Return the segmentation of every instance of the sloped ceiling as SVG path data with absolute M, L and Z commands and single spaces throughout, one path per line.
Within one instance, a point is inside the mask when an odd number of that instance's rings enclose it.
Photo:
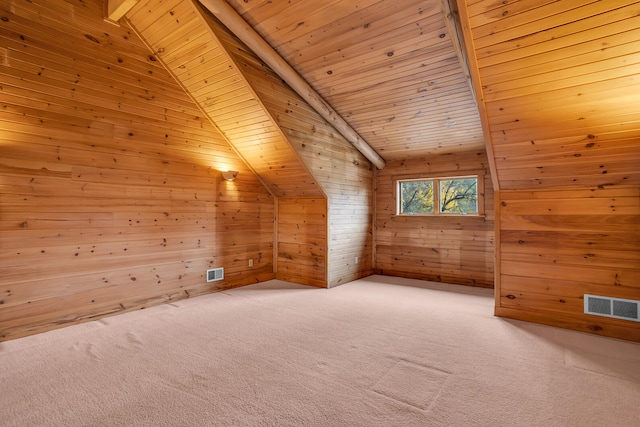
M 634 185 L 638 182 L 640 103 L 640 56 L 640 2 L 632 0 L 586 1 L 405 0 L 401 2 L 378 0 L 301 0 L 281 2 L 266 0 L 228 0 L 228 4 L 316 89 L 386 161 L 487 147 L 495 189 L 551 188 L 561 186 L 588 186 Z M 459 11 L 478 101 L 476 105 L 457 46 L 456 35 L 446 11 L 452 3 Z
M 254 0 L 229 0 L 229 5 L 271 45 L 385 160 L 402 159 L 484 147 L 483 133 L 473 94 L 455 46 L 456 39 L 447 25 L 442 0 L 405 0 L 398 2 L 383 0 L 308 0 L 286 1 Z
M 419 157 L 487 147 L 495 189 L 505 189 L 632 184 L 639 178 L 632 173 L 638 161 L 639 88 L 638 83 L 640 2 L 631 0 L 567 2 L 549 0 L 497 2 L 493 0 L 404 0 L 400 2 L 385 0 L 208 0 L 203 3 L 228 5 L 319 93 L 385 161 Z M 447 11 L 451 4 L 459 8 L 466 48 L 461 48 Z M 224 111 L 216 111 L 216 119 L 222 123 L 235 119 Z M 469 52 L 469 69 L 461 58 Z M 475 85 L 475 92 L 468 77 L 470 67 Z M 176 0 L 169 3 L 170 8 L 182 2 Z
M 214 23 L 208 22 L 211 18 L 201 10 L 197 3 L 189 0 L 179 0 L 171 2 L 150 0 L 137 3 L 127 16 L 129 24 L 145 42 L 202 110 L 211 120 L 275 196 L 320 196 L 324 194 L 291 146 L 283 132 L 246 79 L 240 67 L 229 53 L 230 45 L 220 38 L 226 35 L 213 29 Z
M 467 68 L 461 61 L 461 47 L 450 15 L 444 12 L 449 6 L 449 0 L 404 0 L 401 4 L 385 0 L 330 1 L 322 0 L 273 1 L 269 0 L 214 0 L 205 3 L 229 6 L 271 46 L 323 99 L 384 161 L 473 149 L 484 149 L 483 132 Z M 203 41 L 200 35 L 207 30 L 201 18 L 196 26 L 192 12 L 182 21 L 176 14 L 184 9 L 195 10 L 195 0 L 152 2 L 141 0 L 127 16 L 155 53 L 179 67 L 173 71 L 179 80 L 183 76 L 187 60 L 197 61 L 205 47 L 198 49 L 193 47 L 173 48 L 180 56 L 178 64 L 165 52 L 181 38 L 192 46 Z M 216 109 L 213 121 L 224 127 L 226 123 L 235 122 L 238 127 L 250 127 L 249 122 L 240 124 L 237 110 Z M 182 83 L 206 112 L 212 103 L 200 97 L 207 89 L 193 86 L 193 77 Z M 245 156 L 241 141 L 235 141 L 233 134 L 220 129 L 260 175 L 262 167 Z M 206 65 L 194 71 L 199 74 L 205 67 L 221 69 L 215 57 Z M 266 121 L 260 120 L 253 123 L 262 123 L 276 133 Z M 124 0 L 110 0 L 115 4 Z M 242 40 L 244 34 L 235 34 Z
M 640 2 L 630 0 L 538 1 L 498 2 L 491 0 L 466 0 L 466 5 L 460 8 L 461 19 L 472 54 L 475 77 L 482 92 L 480 108 L 485 116 L 496 168 L 499 187 L 504 190 L 568 187 L 604 187 L 640 184 L 640 8 Z

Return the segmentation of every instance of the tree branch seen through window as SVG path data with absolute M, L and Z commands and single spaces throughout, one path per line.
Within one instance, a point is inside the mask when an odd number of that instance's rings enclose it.
M 441 200 L 440 207 L 440 212 L 445 213 L 456 213 L 460 214 L 477 213 L 477 178 L 466 178 L 462 179 L 452 179 L 440 180 L 440 196 Z
M 403 183 L 401 192 L 402 194 L 402 212 L 425 213 L 433 212 L 434 206 L 434 196 L 433 192 L 434 184 L 432 180 L 426 181 L 408 181 Z
M 398 181 L 398 215 L 432 215 L 436 214 L 457 215 L 478 214 L 478 179 L 476 175 L 471 177 L 456 177 L 402 180 Z

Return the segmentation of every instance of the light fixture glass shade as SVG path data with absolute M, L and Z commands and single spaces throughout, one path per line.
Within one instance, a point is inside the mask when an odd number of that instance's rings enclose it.
M 238 171 L 223 171 L 222 174 L 223 179 L 227 181 L 231 181 L 235 180 L 238 174 Z

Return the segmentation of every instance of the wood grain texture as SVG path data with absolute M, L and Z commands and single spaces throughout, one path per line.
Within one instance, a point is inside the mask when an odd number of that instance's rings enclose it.
M 320 263 L 327 271 L 322 278 L 317 271 L 301 269 L 296 275 L 289 271 L 297 263 L 288 263 L 279 256 L 277 264 L 279 277 L 285 274 L 301 283 L 311 283 L 317 285 L 323 281 L 326 287 L 336 286 L 371 274 L 373 267 L 372 249 L 373 191 L 373 168 L 371 163 L 360 153 L 317 112 L 256 56 L 209 18 L 210 24 L 247 80 L 265 108 L 274 119 L 302 164 L 326 197 L 324 217 L 324 236 L 325 248 L 320 254 L 325 258 L 317 261 L 318 251 L 301 251 L 297 256 L 308 253 L 307 263 L 315 264 Z M 318 224 L 301 221 L 296 223 L 298 236 L 308 235 L 309 242 L 303 243 L 316 246 Z M 307 192 L 299 191 L 294 194 L 305 203 L 309 200 Z M 282 224 L 280 216 L 276 219 L 279 230 L 288 229 L 288 224 Z M 285 180 L 289 181 L 295 178 L 276 171 Z M 277 247 L 282 248 L 280 241 Z
M 498 315 L 632 340 L 640 341 L 640 328 L 636 322 L 610 319 L 583 314 L 584 293 L 640 300 L 638 284 L 640 260 L 639 192 L 640 180 L 640 82 L 638 78 L 640 43 L 640 2 L 631 0 L 554 2 L 545 0 L 497 3 L 490 0 L 458 1 L 466 14 L 466 24 L 473 47 L 475 85 L 481 88 L 482 108 L 486 113 L 485 129 L 490 138 L 500 190 L 497 200 L 497 242 L 496 311 Z
M 191 0 L 172 2 L 140 1 L 126 17 L 139 34 L 221 132 L 275 196 L 303 195 L 308 196 L 321 196 L 322 192 L 292 149 L 282 132 L 249 83 L 240 67 L 230 55 L 229 51 L 242 48 L 208 13 Z
M 201 4 L 207 8 L 217 19 L 256 54 L 302 98 L 373 164 L 380 169 L 384 168 L 385 162 L 379 155 L 300 75 L 250 26 L 243 19 L 236 11 L 223 0 L 200 0 Z
M 441 0 L 404 0 L 401 4 L 376 0 L 326 1 L 305 0 L 287 3 L 254 1 L 230 0 L 229 5 L 233 8 L 385 159 L 389 160 L 482 148 L 483 144 L 482 130 L 476 106 L 443 14 Z
M 483 287 L 494 287 L 494 233 L 493 190 L 488 170 L 486 153 L 474 151 L 426 158 L 391 162 L 386 169 L 377 173 L 376 182 L 376 267 L 378 272 L 391 275 Z M 483 217 L 409 217 L 396 215 L 396 180 L 426 176 L 449 176 L 462 175 L 479 170 L 484 173 L 479 177 L 485 182 L 484 201 L 485 211 Z
M 369 163 L 269 69 L 192 0 L 139 1 L 129 16 L 137 31 L 103 22 L 104 4 L 101 0 L 9 0 L 0 4 L 0 261 L 0 333 L 6 339 L 218 289 L 277 277 L 327 288 L 376 272 L 479 286 L 496 285 L 497 315 L 638 341 L 638 324 L 584 315 L 579 311 L 584 293 L 640 300 L 640 205 L 640 110 L 639 1 L 459 1 L 473 50 L 470 54 L 489 158 L 484 151 L 477 113 L 440 10 L 441 0 L 396 2 L 373 0 L 312 2 L 228 1 L 389 161 L 387 168 L 376 176 Z M 416 174 L 450 175 L 485 169 L 485 217 L 411 218 L 394 216 L 394 177 Z M 227 279 L 212 286 L 202 282 L 205 268 L 225 266 Z M 219 178 L 221 169 L 240 170 L 238 180 L 227 184 Z M 501 190 L 493 195 L 487 164 Z
M 468 7 L 470 33 L 473 38 L 477 67 L 494 153 L 500 189 L 505 190 L 584 186 L 640 185 L 640 174 L 636 173 L 640 155 L 640 83 L 637 78 L 640 63 L 639 2 L 627 0 L 600 2 L 520 2 L 498 5 L 488 0 L 474 3 Z
M 317 221 L 307 221 L 303 215 L 297 220 L 280 214 L 275 218 L 279 236 L 296 235 L 295 243 L 277 238 L 276 270 L 279 278 L 317 286 L 333 286 L 370 274 L 372 267 L 372 209 L 371 194 L 373 173 L 369 162 L 361 155 L 320 116 L 211 15 L 188 0 L 164 7 L 151 9 L 144 3 L 131 14 L 130 19 L 154 50 L 162 50 L 161 56 L 172 72 L 270 189 L 284 204 L 294 196 L 306 202 L 313 200 L 325 208 L 322 224 Z M 189 28 L 188 32 L 176 32 L 168 36 L 156 28 L 168 15 L 177 22 L 169 24 Z M 201 34 L 191 27 L 188 20 L 192 15 L 202 23 Z M 330 204 L 319 201 L 329 196 Z M 355 210 L 350 216 L 347 211 L 352 206 Z M 327 235 L 330 224 L 331 236 Z M 356 266 L 355 257 L 360 261 Z M 317 240 L 322 233 L 322 241 Z
M 584 294 L 590 294 L 635 300 L 640 299 L 640 192 L 638 188 L 622 187 L 618 188 L 568 189 L 500 192 L 498 205 L 500 218 L 499 238 L 501 271 L 496 312 L 501 315 L 560 326 L 569 324 L 571 328 L 640 342 L 640 327 L 634 322 L 583 314 Z
M 320 287 L 327 287 L 327 206 L 326 199 L 322 198 L 281 197 L 276 200 L 278 204 L 277 211 L 277 271 L 276 275 L 278 279 Z
M 0 5 L 0 37 L 3 53 L 0 70 L 2 108 L 0 112 L 0 299 L 0 339 L 8 339 L 177 299 L 273 278 L 273 229 L 274 199 L 137 37 L 126 28 L 104 23 L 101 1 L 66 2 L 39 0 L 31 2 L 6 2 Z M 206 268 L 225 267 L 225 281 L 205 283 Z M 241 171 L 236 182 L 223 182 L 219 173 L 224 167 Z M 249 269 L 247 259 L 253 259 L 254 267 Z

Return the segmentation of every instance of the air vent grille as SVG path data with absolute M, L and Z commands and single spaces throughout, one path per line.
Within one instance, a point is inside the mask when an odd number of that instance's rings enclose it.
M 639 313 L 640 309 L 640 301 L 622 299 L 584 294 L 584 312 L 587 314 L 591 314 L 620 319 L 629 320 L 640 322 L 640 317 Z
M 587 299 L 588 303 L 588 313 L 597 314 L 607 315 L 611 315 L 611 300 L 607 298 L 602 298 L 591 296 Z
M 224 278 L 224 269 L 222 268 L 217 268 L 213 269 L 208 269 L 206 272 L 206 281 L 209 282 L 217 281 L 225 279 Z
M 612 300 L 613 310 L 613 314 L 620 317 L 636 320 L 636 321 L 640 320 L 638 314 L 639 303 L 637 302 L 616 300 Z

